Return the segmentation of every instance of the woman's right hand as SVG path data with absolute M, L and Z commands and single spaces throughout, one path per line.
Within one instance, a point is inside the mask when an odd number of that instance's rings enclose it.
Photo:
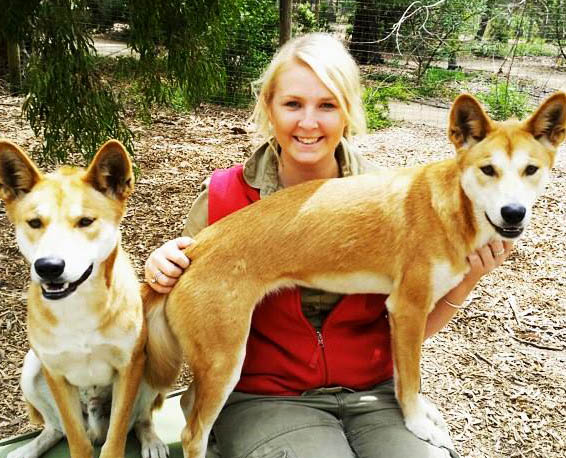
M 145 264 L 145 281 L 156 291 L 160 293 L 165 294 L 170 292 L 180 276 L 190 263 L 189 258 L 184 254 L 183 249 L 195 242 L 191 237 L 179 237 L 165 243 L 150 254 Z

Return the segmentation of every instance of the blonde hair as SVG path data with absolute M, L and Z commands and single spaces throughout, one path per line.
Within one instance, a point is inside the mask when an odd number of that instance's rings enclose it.
M 254 82 L 254 90 L 257 101 L 250 119 L 255 123 L 258 134 L 267 140 L 273 136 L 272 127 L 268 116 L 269 108 L 276 86 L 277 78 L 285 66 L 294 60 L 308 65 L 311 69 L 334 96 L 346 118 L 346 126 L 343 136 L 348 139 L 357 134 L 366 133 L 366 120 L 363 106 L 359 72 L 357 64 L 341 42 L 327 33 L 311 33 L 294 38 L 282 46 L 260 78 Z

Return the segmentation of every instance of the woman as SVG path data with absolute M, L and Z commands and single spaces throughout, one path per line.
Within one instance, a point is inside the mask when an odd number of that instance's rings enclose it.
M 394 396 L 389 330 L 383 295 L 361 295 L 345 296 L 301 288 L 268 296 L 254 313 L 245 362 L 239 382 L 215 424 L 214 434 L 223 457 L 337 457 L 436 457 L 457 456 L 454 451 L 438 448 L 417 438 L 405 428 L 401 412 Z M 261 86 L 253 117 L 265 141 L 243 165 L 215 172 L 193 205 L 182 237 L 166 243 L 151 254 L 145 265 L 145 278 L 156 291 L 167 294 L 190 262 L 181 251 L 202 228 L 257 199 L 262 198 L 280 189 L 314 179 L 339 177 L 360 174 L 375 167 L 353 150 L 348 141 L 354 134 L 365 132 L 365 123 L 358 67 L 340 42 L 326 34 L 309 34 L 290 41 L 276 55 L 260 80 Z M 426 338 L 440 330 L 451 318 L 481 277 L 503 262 L 512 247 L 497 241 L 483 247 L 469 257 L 471 269 L 461 283 L 440 300 L 427 319 Z M 313 348 L 312 358 L 300 358 L 295 349 Z M 339 345 L 324 345 L 328 342 L 339 342 Z

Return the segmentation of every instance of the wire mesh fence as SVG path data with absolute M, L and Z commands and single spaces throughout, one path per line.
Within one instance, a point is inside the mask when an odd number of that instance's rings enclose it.
M 344 41 L 362 69 L 364 83 L 376 100 L 411 100 L 444 105 L 457 92 L 464 90 L 481 95 L 487 103 L 500 110 L 500 118 L 509 114 L 522 115 L 523 106 L 531 105 L 552 91 L 566 86 L 565 0 L 524 0 L 520 1 L 482 0 L 417 1 L 399 0 L 308 0 L 293 2 L 292 35 L 315 31 L 329 32 Z M 272 0 L 247 0 L 240 2 L 239 20 L 234 24 L 224 50 L 222 84 L 208 100 L 216 103 L 232 105 L 245 105 L 253 99 L 251 85 L 276 51 L 279 43 L 279 4 Z M 97 22 L 91 24 L 109 35 L 127 41 L 129 11 L 117 0 L 98 2 Z M 96 42 L 98 51 L 108 50 L 110 45 L 97 38 Z M 113 53 L 119 55 L 125 52 L 118 47 Z M 377 109 L 387 110 L 384 104 Z M 511 106 L 506 110 L 501 104 Z
M 292 4 L 292 36 L 314 31 L 330 33 L 342 39 L 361 67 L 370 128 L 387 126 L 391 118 L 409 118 L 420 110 L 414 103 L 446 108 L 457 93 L 467 91 L 479 96 L 494 117 L 522 116 L 543 97 L 557 89 L 566 88 L 566 0 L 422 0 L 295 0 Z M 224 105 L 249 106 L 253 99 L 252 82 L 257 79 L 279 46 L 280 23 L 279 14 L 280 2 L 276 0 L 234 0 L 226 10 L 219 10 L 219 22 L 214 26 L 223 29 L 223 43 L 211 45 L 204 40 L 184 55 L 189 56 L 207 46 L 214 50 L 214 65 L 209 65 L 203 79 L 211 80 L 205 100 Z M 167 0 L 147 4 L 141 0 L 81 0 L 86 9 L 80 23 L 94 39 L 93 52 L 104 59 L 122 63 L 101 66 L 110 79 L 123 72 L 129 82 L 135 79 L 135 72 L 128 73 L 128 60 L 140 59 L 140 55 L 128 47 L 144 34 L 144 28 L 135 27 L 136 9 L 147 6 L 156 9 L 163 5 L 172 6 L 173 15 L 161 24 L 155 49 L 145 48 L 145 52 L 171 59 L 172 52 L 168 45 L 174 42 L 178 52 L 183 45 L 182 21 L 174 17 L 175 7 L 186 3 Z M 183 93 L 173 86 L 166 88 L 167 101 L 183 105 Z M 21 42 L 22 66 L 35 51 L 29 42 Z M 72 2 L 60 1 L 52 3 L 63 12 Z M 176 81 L 163 79 L 165 86 Z M 0 50 L 0 64 L 5 61 Z M 122 82 L 113 89 L 124 88 Z M 193 26 L 200 20 L 193 17 Z

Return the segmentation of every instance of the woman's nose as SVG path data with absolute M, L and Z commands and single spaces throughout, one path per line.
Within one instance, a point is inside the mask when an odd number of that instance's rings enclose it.
M 310 109 L 305 109 L 303 113 L 303 115 L 299 121 L 299 127 L 307 129 L 313 129 L 318 127 L 318 122 L 316 114 L 314 110 Z

